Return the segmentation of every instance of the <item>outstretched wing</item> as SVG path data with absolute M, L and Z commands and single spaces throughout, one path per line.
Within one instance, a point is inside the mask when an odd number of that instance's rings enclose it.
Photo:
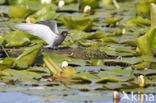
M 48 26 L 40 24 L 31 24 L 21 23 L 23 24 L 18 24 L 14 27 L 17 29 L 30 34 L 40 37 L 40 38 L 48 43 L 48 45 L 54 46 L 53 45 L 55 38 L 59 35 L 57 35 L 53 32 L 52 32 Z
M 58 31 L 57 24 L 55 22 L 51 21 L 40 21 L 35 24 L 42 24 L 48 26 L 54 33 L 58 34 L 59 32 Z

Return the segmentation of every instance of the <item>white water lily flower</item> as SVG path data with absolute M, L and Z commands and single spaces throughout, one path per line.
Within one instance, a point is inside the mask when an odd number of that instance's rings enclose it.
M 68 62 L 67 61 L 63 61 L 61 65 L 61 68 L 65 68 L 68 67 Z
M 44 3 L 51 3 L 53 1 L 51 0 L 41 0 L 42 5 Z
M 113 99 L 118 100 L 120 99 L 120 95 L 119 95 L 118 91 L 114 91 L 113 94 Z
M 28 16 L 26 19 L 26 23 L 28 24 L 32 24 L 32 22 Z
M 90 13 L 91 11 L 91 6 L 87 5 L 84 7 L 84 13 Z
M 65 4 L 64 0 L 60 0 L 58 4 L 58 7 L 61 8 L 65 5 Z

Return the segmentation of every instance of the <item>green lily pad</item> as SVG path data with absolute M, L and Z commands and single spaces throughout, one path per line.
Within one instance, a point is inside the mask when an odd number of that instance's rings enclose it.
M 32 20 L 32 22 L 36 22 L 41 21 L 51 20 L 56 17 L 56 13 L 55 9 L 54 9 L 51 7 L 45 7 L 41 9 L 35 13 L 33 15 L 29 16 L 30 20 Z
M 103 20 L 103 23 L 111 24 L 115 24 L 123 19 L 123 17 L 117 17 L 113 18 L 107 18 Z
M 36 78 L 40 78 L 40 74 L 37 73 L 24 70 L 19 70 L 21 71 L 17 70 L 9 69 L 5 69 L 4 72 L 8 73 L 12 76 L 10 77 L 3 77 L 6 78 L 16 80 L 24 82 L 29 82 L 27 81 L 32 82 L 36 82 L 35 78 L 38 79 Z
M 22 33 L 18 31 L 14 31 L 10 33 L 5 35 L 4 37 L 4 41 L 5 39 L 7 43 L 6 42 L 5 47 L 19 47 L 28 45 L 30 42 L 30 40 L 25 36 L 21 34 Z
M 100 66 L 104 65 L 104 64 L 103 60 L 93 60 L 91 63 L 92 66 Z
M 130 69 L 128 70 L 124 69 L 126 70 L 118 69 L 113 69 L 113 70 L 101 72 L 96 75 L 100 77 L 101 78 L 95 81 L 98 83 L 113 82 L 114 82 L 129 81 L 134 79 L 134 76 L 132 72 L 134 72 Z
M 88 40 L 93 39 L 101 39 L 105 37 L 107 35 L 102 31 L 96 31 L 96 33 L 90 34 L 85 36 L 84 39 L 90 39 Z
M 131 83 L 123 82 L 116 83 L 108 82 L 108 83 L 103 85 L 105 88 L 110 89 L 119 89 L 123 88 L 121 89 L 126 88 L 124 89 L 131 88 L 136 88 L 137 85 Z
M 32 47 L 31 47 L 27 50 L 23 52 L 20 56 L 18 56 L 16 61 L 17 67 L 18 68 L 22 67 L 21 66 L 25 68 L 26 67 L 33 64 L 37 56 L 41 49 L 41 46 L 40 45 L 36 45 Z
M 137 3 L 136 1 L 135 8 L 136 6 L 136 11 L 138 16 L 141 16 L 145 18 L 145 17 L 149 17 L 150 11 L 150 2 L 146 1 L 138 1 Z
M 137 39 L 138 47 L 139 49 L 142 54 L 143 55 L 147 55 L 152 56 L 153 55 L 152 52 L 153 50 L 155 53 L 156 44 L 155 40 L 156 38 L 155 33 L 156 35 L 156 28 L 154 28 L 150 29 L 149 31 L 147 31 L 145 35 L 140 37 Z M 147 49 L 144 49 L 145 48 Z
M 146 70 L 134 70 L 134 74 L 140 75 L 144 75 L 148 76 L 149 75 L 155 75 L 156 74 L 156 70 L 150 69 Z
M 89 82 L 90 83 L 94 80 L 98 79 L 99 78 L 95 75 L 89 73 L 81 72 L 81 73 L 73 76 L 72 79 L 74 80 L 78 80 L 82 82 Z
M 0 71 L 0 76 L 10 76 L 10 74 L 6 72 L 2 71 Z
M 14 18 L 25 18 L 33 13 L 33 11 L 23 6 L 10 6 L 9 9 L 9 17 Z
M 94 18 L 84 17 L 66 17 L 68 16 L 64 17 L 63 18 L 62 20 L 64 24 L 68 29 L 76 29 L 84 31 L 90 31 L 92 28 L 94 20 Z

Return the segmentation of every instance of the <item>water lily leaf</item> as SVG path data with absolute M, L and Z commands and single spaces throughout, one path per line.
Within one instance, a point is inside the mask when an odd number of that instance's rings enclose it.
M 151 75 L 155 75 L 156 74 L 156 70 L 150 69 L 146 70 L 134 70 L 134 74 L 140 75 L 144 75 L 148 76 Z
M 37 56 L 40 51 L 41 47 L 40 45 L 36 45 L 34 46 L 29 48 L 25 51 L 19 56 L 18 56 L 16 61 L 17 67 L 21 65 L 25 65 L 27 68 L 27 64 L 28 66 L 33 64 Z
M 99 83 L 112 82 L 121 82 L 121 80 L 115 77 L 104 77 L 95 81 L 97 82 L 95 83 Z
M 0 71 L 8 68 L 8 65 L 0 63 Z
M 8 68 L 11 68 L 15 66 L 15 64 L 14 64 L 16 60 L 15 58 L 5 58 L 2 62 L 2 64 L 6 65 Z
M 65 68 L 61 74 L 62 77 L 65 78 L 69 78 L 74 75 L 76 74 L 76 70 L 75 69 L 71 67 L 67 67 L 66 70 Z
M 68 87 L 73 89 L 82 90 L 82 91 L 85 90 L 94 90 L 102 88 L 101 89 L 103 88 L 103 84 L 93 84 L 95 85 L 89 84 L 73 84 L 71 85 L 67 85 Z
M 127 22 L 126 20 L 126 24 L 136 26 L 136 25 L 140 26 L 141 25 L 150 26 L 151 25 L 151 21 L 147 19 L 142 18 L 144 17 L 139 16 L 138 17 L 130 18 Z
M 144 34 L 148 36 L 146 37 L 149 38 L 149 40 L 148 38 L 151 50 L 155 50 L 156 46 L 156 28 L 154 28 L 150 30 L 146 33 L 148 34 Z
M 141 18 L 143 17 L 138 16 L 136 20 L 137 23 L 144 25 L 150 26 L 151 25 L 151 21 L 147 19 Z
M 11 5 L 15 5 L 20 4 L 24 1 L 26 0 L 8 0 L 9 4 Z
M 156 15 L 155 8 L 156 10 L 156 6 L 153 2 L 151 5 L 150 3 L 150 8 L 151 20 L 151 27 L 152 27 L 156 26 L 156 18 L 155 20 Z
M 136 6 L 136 11 L 138 16 L 142 16 L 143 18 L 148 17 L 149 17 L 150 11 L 150 2 L 146 1 L 138 1 L 137 3 L 136 1 L 135 8 Z
M 121 67 L 119 66 L 107 66 L 103 65 L 105 66 L 85 66 L 75 67 L 76 70 L 79 70 L 87 72 L 94 72 L 107 71 L 114 69 L 118 69 L 116 68 L 121 69 Z
M 149 68 L 151 63 L 146 61 L 147 62 L 142 62 L 138 64 L 132 66 L 132 68 L 137 69 L 142 69 Z
M 51 7 L 56 10 L 57 8 L 58 7 L 54 4 L 48 3 L 44 3 L 42 4 L 40 0 L 30 0 L 32 1 L 26 0 L 8 0 L 10 5 L 24 5 L 29 8 L 36 11 L 44 7 Z
M 9 17 L 14 18 L 25 18 L 33 13 L 33 11 L 23 6 L 10 6 L 9 9 Z
M 105 37 L 107 35 L 102 31 L 96 31 L 96 33 L 90 34 L 84 37 L 84 39 L 90 39 L 88 40 L 95 39 L 101 39 Z
M 104 6 L 108 6 L 113 4 L 112 0 L 102 0 L 102 5 Z
M 143 55 L 147 55 L 152 56 L 152 54 L 153 56 L 152 51 L 155 51 L 156 45 L 156 41 L 155 43 L 156 38 L 155 33 L 156 35 L 156 28 L 154 28 L 150 29 L 149 31 L 147 31 L 145 35 L 138 38 L 137 43 L 138 41 L 138 47 L 140 51 L 142 54 Z M 144 49 L 145 48 L 147 49 Z
M 63 7 L 59 8 L 61 11 L 68 11 L 72 12 L 73 11 L 74 12 L 79 10 L 79 4 L 77 3 L 71 3 L 73 4 L 64 5 Z M 66 1 L 65 0 L 65 2 L 66 2 Z
M 21 81 L 24 82 L 28 82 L 28 81 L 32 82 L 36 82 L 35 77 L 36 79 L 41 77 L 40 74 L 37 73 L 24 70 L 19 70 L 21 71 L 17 70 L 9 69 L 5 69 L 4 72 L 6 72 L 10 74 L 12 76 L 10 77 L 6 77 L 4 78 L 9 78 L 15 80 Z
M 51 73 L 51 74 L 55 75 L 60 73 L 62 71 L 55 63 L 50 57 L 46 56 L 44 56 L 43 60 L 45 64 Z
M 152 56 L 152 53 L 150 47 L 149 38 L 146 37 L 148 36 L 142 36 L 138 38 L 137 41 L 137 45 L 139 49 L 139 51 L 140 51 L 142 55 L 147 55 Z M 146 49 L 145 50 L 145 48 L 146 48 Z
M 125 82 L 121 82 L 117 83 L 108 82 L 108 83 L 103 85 L 105 88 L 110 89 L 119 89 L 123 88 L 121 89 L 126 88 L 124 89 L 131 88 L 136 88 L 137 85 Z
M 77 42 L 81 45 L 85 47 L 89 47 L 93 46 L 96 47 L 94 46 L 99 46 L 101 45 L 96 42 L 89 40 L 84 40 L 82 41 L 78 40 Z
M 10 74 L 6 72 L 2 71 L 0 71 L 0 76 L 10 76 Z
M 100 66 L 104 65 L 104 64 L 103 60 L 93 60 L 91 63 L 92 66 Z
M 70 62 L 81 63 L 86 64 L 86 61 L 82 59 L 76 59 L 64 56 L 59 54 L 53 53 L 50 52 L 52 51 L 48 52 L 49 51 L 43 53 L 43 55 L 45 55 L 46 57 L 46 55 L 50 57 L 57 63 L 62 63 L 64 61 Z
M 7 43 L 6 42 L 5 47 L 19 47 L 28 45 L 30 42 L 30 40 L 25 36 L 21 34 L 22 33 L 18 31 L 14 31 L 10 33 L 5 35 L 4 37 L 4 41 L 5 39 Z
M 156 91 L 155 92 L 156 87 L 149 87 L 145 89 L 144 92 L 145 93 L 155 93 Z M 152 97 L 154 97 L 153 95 Z
M 30 18 L 28 19 L 32 20 L 32 22 L 44 21 L 49 20 L 50 20 L 56 17 L 56 13 L 55 9 L 54 9 L 51 7 L 45 7 L 41 9 L 32 15 L 28 17 Z
M 5 0 L 1 0 L 0 3 L 1 4 L 5 2 Z
M 96 76 L 96 75 L 84 72 L 81 72 L 81 73 L 73 76 L 72 79 L 75 80 L 80 80 L 82 82 L 89 82 L 89 83 L 99 78 Z
M 41 21 L 51 20 L 56 17 L 56 12 L 55 11 L 51 11 L 49 12 L 48 12 L 42 16 L 38 17 L 36 20 L 36 22 Z
M 65 16 L 67 17 L 63 17 L 62 22 L 63 20 L 64 25 L 66 25 L 68 29 L 76 29 L 84 31 L 90 31 L 93 25 L 94 19 L 95 18 L 83 17 L 69 17 Z
M 105 61 L 104 59 L 104 64 L 107 65 L 111 65 L 118 66 L 116 65 L 123 66 L 127 66 L 131 65 L 128 61 L 124 60 L 116 59 L 106 59 Z
M 96 75 L 100 77 L 101 78 L 95 81 L 98 83 L 113 82 L 117 82 L 126 81 L 133 80 L 134 78 L 133 72 L 132 69 L 127 70 L 125 69 L 126 70 L 118 69 L 114 69 L 107 72 L 108 71 L 106 71 L 98 73 L 98 74 Z
M 117 17 L 113 18 L 105 18 L 103 21 L 103 23 L 111 24 L 115 24 L 123 19 L 123 17 Z

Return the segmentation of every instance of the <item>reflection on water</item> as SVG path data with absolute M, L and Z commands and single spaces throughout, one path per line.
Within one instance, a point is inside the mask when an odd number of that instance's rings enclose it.
M 113 97 L 112 95 L 109 96 L 112 96 L 112 100 L 100 100 L 98 101 L 99 100 L 93 101 L 72 101 L 64 100 L 48 101 L 44 101 L 42 96 L 36 96 L 32 95 L 24 94 L 20 92 L 0 92 L 0 103 L 113 103 Z M 115 101 L 114 102 L 115 103 L 156 103 L 156 95 L 152 95 L 154 96 L 154 101 L 149 101 L 150 97 L 151 97 L 150 94 L 143 94 L 139 93 L 139 96 L 134 94 L 127 94 L 127 95 L 130 100 L 123 98 L 125 99 L 122 99 L 125 95 L 121 93 L 120 94 L 120 100 L 119 102 Z M 140 100 L 142 100 L 144 97 L 144 101 L 140 101 L 139 100 L 138 98 L 140 98 Z

